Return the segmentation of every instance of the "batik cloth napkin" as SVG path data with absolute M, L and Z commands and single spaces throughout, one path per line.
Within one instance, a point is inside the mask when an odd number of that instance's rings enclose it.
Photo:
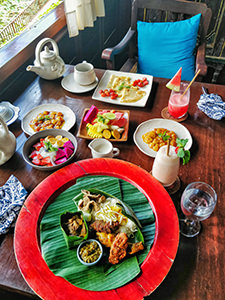
M 201 95 L 199 100 L 197 104 L 198 108 L 202 111 L 209 117 L 215 120 L 221 120 L 225 115 L 225 103 L 222 99 L 221 97 L 216 94 L 210 93 L 212 94 L 208 94 L 205 89 L 206 88 L 202 88 L 203 90 L 203 94 Z
M 7 233 L 11 225 L 13 224 L 17 217 L 26 197 L 27 193 L 27 192 L 19 180 L 13 175 L 12 174 L 5 184 L 1 187 L 0 188 L 0 234 L 4 234 Z

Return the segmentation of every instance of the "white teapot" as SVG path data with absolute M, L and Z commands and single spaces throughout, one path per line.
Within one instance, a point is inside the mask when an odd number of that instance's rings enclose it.
M 57 45 L 55 41 L 49 38 L 43 38 L 37 45 L 35 51 L 35 57 L 34 66 L 31 65 L 27 66 L 26 70 L 28 71 L 32 71 L 36 73 L 41 77 L 45 79 L 52 80 L 56 79 L 62 76 L 65 71 L 65 64 L 61 57 L 59 55 L 59 50 Z M 51 43 L 53 47 L 53 50 L 49 50 L 49 49 L 46 45 L 47 43 Z M 41 51 L 43 47 L 44 47 L 44 51 Z
M 0 117 L 0 165 L 2 165 L 10 159 L 13 155 L 16 149 L 16 138 L 13 133 L 9 131 L 7 126 L 5 122 L 1 116 Z

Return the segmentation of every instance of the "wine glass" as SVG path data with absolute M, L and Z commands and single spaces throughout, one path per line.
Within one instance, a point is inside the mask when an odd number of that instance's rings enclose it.
M 180 229 L 180 233 L 187 237 L 193 237 L 197 235 L 200 231 L 201 225 L 200 221 L 207 219 L 210 216 L 214 209 L 217 201 L 217 195 L 213 188 L 209 185 L 203 182 L 193 182 L 188 185 L 185 189 L 182 195 L 181 200 L 181 208 L 185 216 L 185 219 L 179 219 Z

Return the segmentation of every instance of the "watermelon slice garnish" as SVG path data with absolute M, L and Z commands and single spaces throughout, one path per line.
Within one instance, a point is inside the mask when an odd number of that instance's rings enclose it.
M 166 85 L 166 87 L 177 92 L 181 91 L 180 90 L 181 76 L 182 71 L 182 67 L 181 67 L 174 76 Z

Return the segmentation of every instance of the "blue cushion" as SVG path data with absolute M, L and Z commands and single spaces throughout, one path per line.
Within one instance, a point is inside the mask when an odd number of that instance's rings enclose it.
M 140 73 L 152 75 L 156 77 L 171 78 L 175 75 L 179 68 L 182 67 L 182 80 L 186 80 L 190 81 L 193 77 L 195 72 L 195 60 L 194 53 L 201 15 L 199 14 L 187 20 L 173 22 L 153 23 L 149 23 L 138 21 L 137 23 L 138 39 L 138 72 Z

